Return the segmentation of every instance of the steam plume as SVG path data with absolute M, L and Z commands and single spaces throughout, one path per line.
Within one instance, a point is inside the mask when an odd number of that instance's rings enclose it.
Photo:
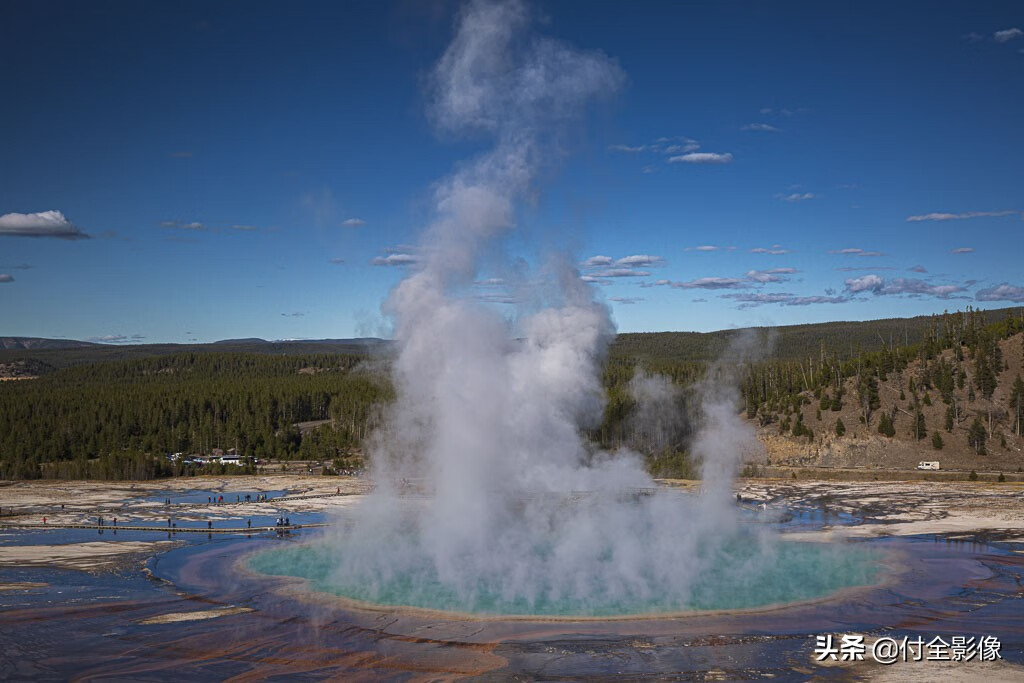
M 396 581 L 411 582 L 414 591 L 444 591 L 455 609 L 485 609 L 497 599 L 529 610 L 539 603 L 572 600 L 583 605 L 650 598 L 656 586 L 684 599 L 707 554 L 699 549 L 732 509 L 726 504 L 713 509 L 684 496 L 649 496 L 637 501 L 621 494 L 625 489 L 654 487 L 636 453 L 602 453 L 582 438 L 580 429 L 600 423 L 604 404 L 599 369 L 614 328 L 607 310 L 567 257 L 552 257 L 525 285 L 531 305 L 511 321 L 472 296 L 482 263 L 500 259 L 502 240 L 516 225 L 516 205 L 529 193 L 538 170 L 557 159 L 562 131 L 585 116 L 588 104 L 617 90 L 626 78 L 616 62 L 599 52 L 580 50 L 532 32 L 530 12 L 522 3 L 474 0 L 460 13 L 454 38 L 429 77 L 429 115 L 440 133 L 491 136 L 493 148 L 464 164 L 435 187 L 435 218 L 421 236 L 418 263 L 387 299 L 383 309 L 394 320 L 399 352 L 392 371 L 398 399 L 369 449 L 376 488 L 338 542 L 336 584 L 359 587 L 361 597 L 386 601 Z M 711 404 L 700 446 L 711 497 L 728 500 L 731 465 L 716 466 L 719 450 L 738 446 L 727 397 Z M 410 490 L 427 492 L 427 501 L 410 501 Z

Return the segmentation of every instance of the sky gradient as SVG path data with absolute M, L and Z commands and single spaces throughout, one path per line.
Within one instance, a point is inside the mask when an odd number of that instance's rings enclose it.
M 941 6 L 878 2 L 678 3 L 542 2 L 533 5 L 537 31 L 616 59 L 629 80 L 566 137 L 518 216 L 506 253 L 535 263 L 546 249 L 567 250 L 611 307 L 620 331 L 689 330 L 917 315 L 972 306 L 988 308 L 1024 303 L 1024 8 L 1018 3 L 945 2 Z M 7 2 L 0 16 L 0 131 L 0 335 L 57 337 L 124 342 L 181 342 L 243 337 L 278 339 L 387 335 L 379 304 L 417 256 L 409 246 L 430 219 L 435 183 L 489 146 L 489 139 L 436 132 L 429 119 L 423 79 L 449 42 L 459 4 L 400 2 L 265 3 Z M 509 301 L 491 281 L 502 272 L 480 272 L 482 299 Z

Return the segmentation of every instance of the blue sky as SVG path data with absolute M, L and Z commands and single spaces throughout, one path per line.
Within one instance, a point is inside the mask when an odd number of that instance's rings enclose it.
M 1019 3 L 731 2 L 670 3 L 548 2 L 534 4 L 538 31 L 617 59 L 629 82 L 565 139 L 560 160 L 537 179 L 533 201 L 519 209 L 508 253 L 532 259 L 542 248 L 567 248 L 612 308 L 620 331 L 709 330 L 738 326 L 878 318 L 1024 303 L 1024 8 Z M 257 336 L 270 339 L 362 336 L 384 331 L 379 304 L 414 257 L 406 247 L 430 220 L 433 184 L 490 143 L 435 134 L 425 113 L 423 79 L 450 39 L 457 3 L 7 2 L 0 23 L 0 131 L 0 334 L 152 342 Z

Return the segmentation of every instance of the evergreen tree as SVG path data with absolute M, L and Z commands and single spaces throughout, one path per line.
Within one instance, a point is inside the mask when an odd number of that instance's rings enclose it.
M 836 436 L 841 437 L 845 434 L 846 430 L 845 426 L 840 417 L 835 424 L 835 432 Z
M 917 440 L 923 439 L 927 434 L 925 419 L 923 414 L 919 409 L 915 411 L 914 426 L 914 434 Z
M 939 431 L 933 432 L 932 441 L 932 445 L 935 450 L 941 450 L 944 446 L 944 442 Z
M 968 434 L 968 444 L 975 450 L 978 455 L 986 455 L 986 449 L 985 445 L 987 437 L 987 433 L 985 427 L 980 418 L 976 416 L 969 429 Z
M 879 433 L 891 438 L 891 437 L 895 436 L 895 428 L 891 418 L 887 412 L 883 412 L 879 422 L 878 431 Z
M 947 409 L 945 415 L 945 427 L 946 431 L 951 433 L 953 430 L 955 422 L 955 412 L 954 408 L 951 404 Z
M 1014 425 L 1015 432 L 1018 436 L 1022 436 L 1022 429 L 1024 421 L 1024 382 L 1019 374 L 1018 374 L 1013 385 L 1009 402 L 1010 409 Z

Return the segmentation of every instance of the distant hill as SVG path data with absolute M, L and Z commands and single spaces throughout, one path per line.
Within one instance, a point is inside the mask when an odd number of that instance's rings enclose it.
M 657 363 L 706 362 L 726 356 L 742 337 L 750 335 L 759 358 L 766 360 L 804 360 L 825 354 L 849 359 L 861 352 L 921 342 L 933 322 L 932 315 L 908 318 L 833 322 L 758 328 L 746 328 L 705 333 L 695 332 L 656 332 L 619 334 L 611 347 L 611 355 Z M 114 345 L 79 341 L 22 337 L 0 337 L 0 362 L 29 361 L 39 362 L 35 367 L 56 369 L 95 362 L 138 359 L 186 352 L 236 352 L 283 355 L 301 355 L 331 353 L 366 355 L 388 354 L 394 342 L 377 338 L 293 340 L 265 340 L 258 338 L 227 339 L 205 344 L 160 344 Z M 996 322 L 1009 316 L 1024 317 L 1024 308 L 1014 307 L 975 312 L 987 322 Z
M 391 341 L 374 338 L 268 341 L 256 338 L 223 340 L 204 344 L 149 344 L 127 345 L 100 344 L 70 340 L 57 340 L 9 337 L 0 339 L 12 343 L 0 345 L 0 363 L 32 363 L 34 368 L 44 368 L 48 371 L 79 365 L 101 362 L 132 360 L 183 353 L 250 353 L 280 355 L 304 355 L 336 353 L 358 355 L 374 355 L 387 352 Z
M 612 347 L 612 354 L 658 362 L 693 362 L 710 361 L 726 356 L 743 337 L 751 335 L 752 347 L 761 359 L 796 360 L 819 357 L 822 353 L 841 358 L 855 357 L 859 352 L 880 350 L 884 348 L 918 343 L 924 339 L 933 321 L 933 316 L 923 316 L 862 321 L 846 321 L 717 331 L 708 333 L 682 332 L 627 333 L 618 335 Z M 1002 320 L 1008 316 L 1024 317 L 1024 308 L 1014 307 L 975 312 L 988 324 Z
M 39 338 L 29 337 L 0 337 L 0 349 L 7 350 L 61 349 L 96 347 L 101 346 L 95 343 L 73 340 Z

